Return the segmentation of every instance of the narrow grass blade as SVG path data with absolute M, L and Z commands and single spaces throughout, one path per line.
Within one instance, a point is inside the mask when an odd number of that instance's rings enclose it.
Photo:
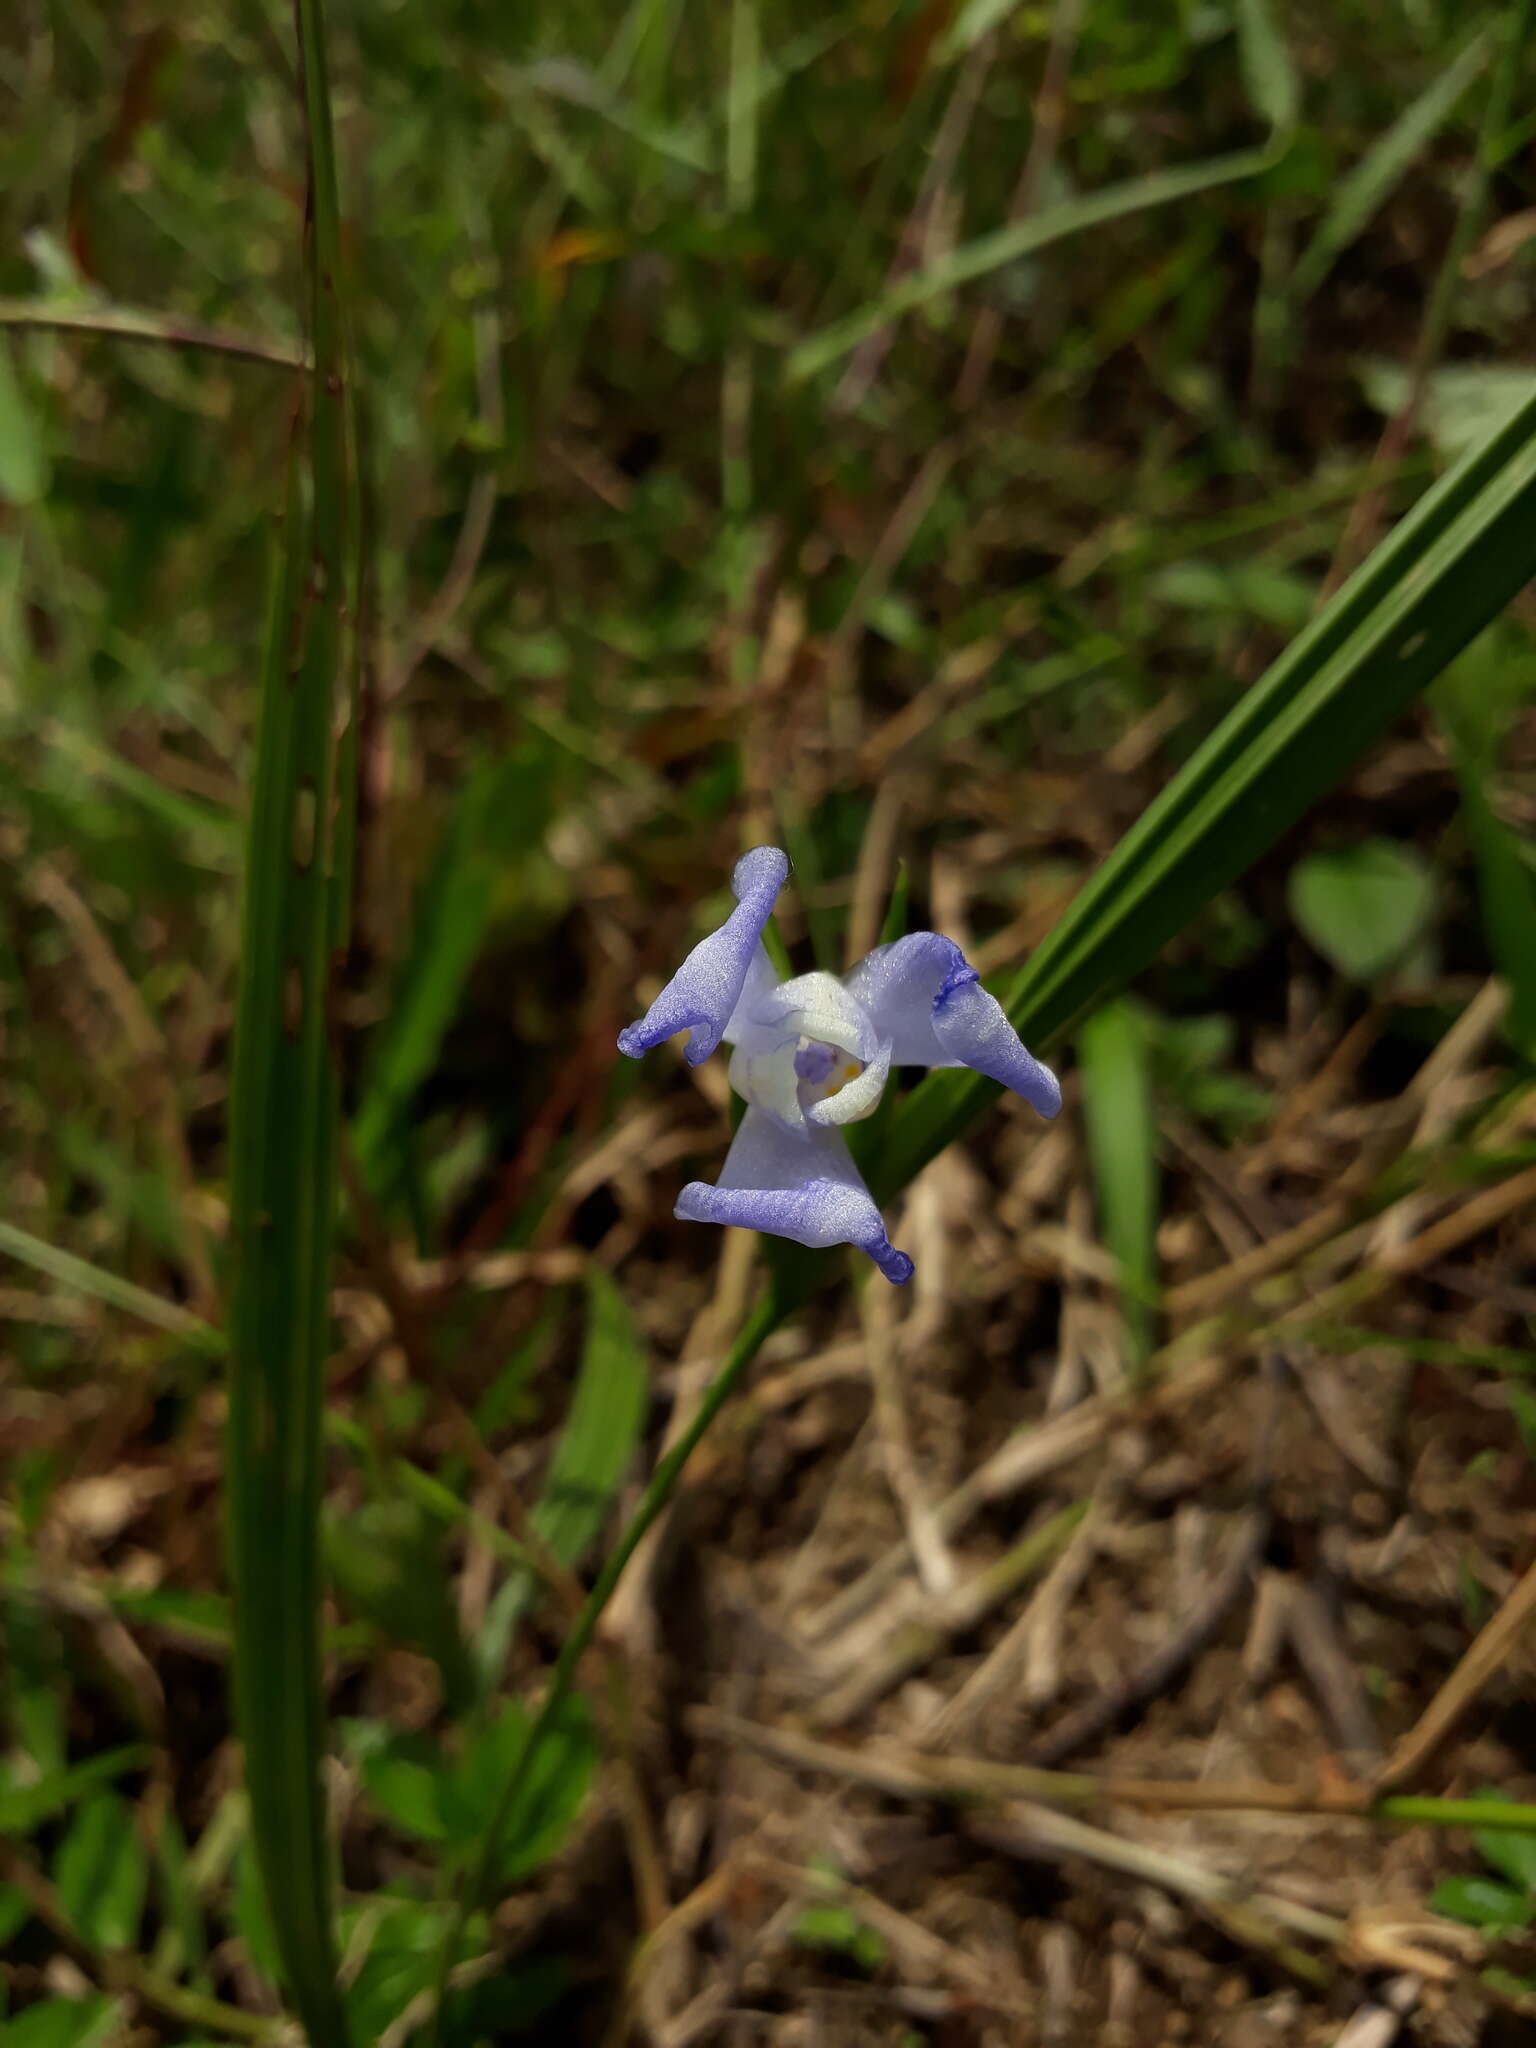
M 49 468 L 41 433 L 13 364 L 9 345 L 0 337 L 0 500 L 18 507 L 33 504 L 44 496 L 48 486 Z
M 1288 134 L 1294 127 L 1299 113 L 1299 84 L 1286 42 L 1266 0 L 1238 0 L 1236 11 L 1239 57 L 1245 88 L 1251 105 L 1277 134 Z
M 131 1314 L 195 1345 L 199 1350 L 215 1357 L 227 1349 L 224 1333 L 207 1324 L 191 1312 L 73 1254 L 56 1247 L 13 1224 L 0 1220 L 0 1252 L 42 1273 L 65 1288 L 96 1299 Z
M 906 935 L 908 928 L 908 910 L 910 887 L 910 876 L 907 861 L 898 860 L 890 897 L 878 940 L 881 945 L 889 944 Z
M 1502 821 L 1489 798 L 1488 783 L 1493 766 L 1493 747 L 1456 696 L 1448 691 L 1440 696 L 1439 705 L 1461 791 L 1463 819 L 1478 871 L 1481 912 L 1493 960 L 1509 985 L 1510 1005 L 1506 1026 L 1511 1041 L 1526 1059 L 1536 1060 L 1536 873 L 1514 832 Z
M 0 328 L 76 333 L 122 341 L 141 342 L 185 350 L 209 352 L 287 370 L 306 368 L 306 356 L 284 343 L 167 319 L 154 312 L 72 297 L 67 299 L 0 299 Z
M 348 2029 L 336 1982 L 332 1886 L 320 1768 L 325 1746 L 320 1659 L 320 1433 L 329 1314 L 329 1270 L 335 1203 L 336 1078 L 331 1057 L 329 999 L 347 911 L 352 820 L 350 742 L 337 736 L 338 715 L 352 732 L 358 582 L 356 469 L 337 196 L 321 0 L 296 0 L 310 192 L 304 269 L 316 376 L 305 384 L 291 452 L 281 567 L 273 585 L 249 831 L 231 1115 L 232 1356 L 229 1429 L 229 1538 L 236 1603 L 234 1678 L 237 1725 L 244 1744 L 253 1840 L 288 1991 L 314 2044 L 346 2042 Z
M 686 1429 L 658 1463 L 628 1524 L 604 1561 L 579 1616 L 567 1631 L 537 1712 L 533 1717 L 525 1740 L 489 1812 L 474 1869 L 459 1896 L 455 1916 L 438 1960 L 436 2013 L 430 2038 L 435 2045 L 442 2039 L 442 2001 L 470 1912 L 485 1899 L 502 1858 L 508 1827 L 536 1770 L 545 1740 L 558 1741 L 565 1704 L 570 1697 L 578 1667 L 591 1644 L 605 1608 L 636 1549 L 666 1505 L 692 1455 L 735 1390 L 764 1341 L 787 1314 L 787 1304 L 772 1291 L 761 1298 L 741 1328 L 727 1358 L 708 1387 Z
M 149 1881 L 149 1858 L 137 1831 L 135 1809 L 122 1795 L 104 1789 L 81 1803 L 53 1858 L 53 1874 L 59 1905 L 77 1933 L 94 1949 L 109 1952 L 128 1949 L 137 1943 Z
M 1338 184 L 1331 206 L 1313 238 L 1295 265 L 1288 294 L 1293 306 L 1300 306 L 1316 291 L 1343 250 L 1362 232 L 1445 121 L 1487 62 L 1491 46 L 1488 34 L 1480 32 L 1445 71 L 1437 76 Z
M 393 1192 L 403 1174 L 406 1126 L 414 1096 L 436 1061 L 444 1035 L 454 1019 L 472 969 L 504 905 L 510 865 L 541 839 L 551 812 L 554 783 L 547 749 L 541 742 L 505 760 L 483 763 L 471 774 L 448 819 L 440 849 L 422 888 L 385 1023 L 377 1033 L 361 1103 L 352 1126 L 352 1146 L 365 1182 L 380 1199 Z
M 1103 1238 L 1118 1263 L 1127 1371 L 1138 1378 L 1153 1350 L 1158 1269 L 1156 1243 L 1159 1183 L 1147 1020 L 1140 1006 L 1124 997 L 1112 999 L 1088 1020 L 1078 1038 L 1086 1126 Z
M 911 311 L 1070 236 L 1155 207 L 1175 204 L 1213 189 L 1260 174 L 1274 162 L 1273 148 L 1265 147 L 1130 179 L 1084 198 L 1073 199 L 988 233 L 948 253 L 940 260 L 904 278 L 863 307 L 801 342 L 788 356 L 784 375 L 791 384 L 808 380 L 853 350 L 867 337 Z
M 1092 876 L 1009 990 L 1006 1007 L 1027 1044 L 1041 1050 L 1153 958 L 1162 946 L 1301 816 L 1536 572 L 1536 405 L 1535 399 L 1433 488 L 1198 749 Z M 888 1199 L 968 1123 L 997 1089 L 977 1076 L 935 1072 L 898 1106 L 865 1170 L 878 1201 Z

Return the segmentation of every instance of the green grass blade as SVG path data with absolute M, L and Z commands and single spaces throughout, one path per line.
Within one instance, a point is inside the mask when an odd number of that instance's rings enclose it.
M 1236 15 L 1240 64 L 1246 93 L 1251 104 L 1277 134 L 1288 134 L 1296 124 L 1300 101 L 1299 84 L 1285 38 L 1268 5 L 1268 0 L 1238 0 Z
M 297 0 L 310 197 L 304 268 L 316 375 L 306 381 L 291 454 L 283 551 L 270 614 L 249 831 L 231 1115 L 232 1354 L 229 1431 L 229 1540 L 236 1599 L 234 1702 L 245 1754 L 253 1839 L 289 1994 L 314 2044 L 345 2042 L 348 2029 L 336 1982 L 332 1884 L 320 1768 L 325 1746 L 320 1633 L 321 1418 L 329 1331 L 329 1268 L 335 1205 L 336 1078 L 331 1057 L 329 1006 L 336 952 L 345 932 L 352 824 L 350 743 L 336 729 L 354 687 L 358 582 L 356 474 L 337 192 L 320 0 Z
M 1081 1031 L 1078 1046 L 1088 1140 L 1104 1241 L 1119 1264 L 1126 1367 L 1132 1377 L 1138 1376 L 1153 1352 L 1158 1272 L 1156 1242 L 1159 1184 L 1147 1019 L 1140 1006 L 1127 998 L 1115 998 L 1094 1013 Z
M 1343 250 L 1360 234 L 1438 131 L 1489 58 L 1489 35 L 1480 31 L 1458 58 L 1422 92 L 1337 185 L 1333 202 L 1313 238 L 1295 265 L 1288 294 L 1293 306 L 1300 306 L 1316 291 Z
M 473 1872 L 460 1893 L 455 1915 L 438 1960 L 436 2012 L 430 2040 L 441 2041 L 442 2000 L 470 1912 L 488 1896 L 495 1871 L 500 1867 L 508 1826 L 537 1767 L 540 1750 L 546 1739 L 558 1739 L 562 1713 L 571 1694 L 578 1668 L 592 1642 L 606 1606 L 636 1549 L 671 1497 L 687 1463 L 739 1383 L 767 1337 L 783 1320 L 789 1305 L 771 1290 L 761 1298 L 740 1330 L 724 1363 L 707 1388 L 685 1431 L 659 1461 L 628 1524 L 606 1557 L 580 1614 L 567 1631 L 538 1710 L 529 1725 L 528 1734 L 490 1812 Z
M 353 1149 L 365 1181 L 379 1199 L 394 1194 L 402 1178 L 410 1109 L 419 1088 L 433 1066 L 489 933 L 508 908 L 508 873 L 541 839 L 551 812 L 553 783 L 547 750 L 540 744 L 503 761 L 483 762 L 472 772 L 446 823 L 440 848 L 421 889 L 387 1017 L 375 1037 L 361 1102 L 352 1127 Z
M 1200 747 L 1092 876 L 1013 984 L 1006 1007 L 1027 1044 L 1041 1050 L 1145 965 L 1173 935 L 1287 830 L 1536 573 L 1536 405 L 1535 399 L 1435 485 Z M 998 1091 L 976 1075 L 933 1073 L 898 1107 L 865 1168 L 877 1200 L 886 1200 L 958 1133 Z
M 60 1286 L 118 1308 L 187 1341 L 211 1356 L 222 1355 L 227 1345 L 224 1334 L 180 1306 L 58 1247 L 0 1218 L 0 1253 L 11 1257 L 54 1280 Z
M 1484 735 L 1457 696 L 1446 691 L 1438 702 L 1461 792 L 1463 819 L 1478 871 L 1480 905 L 1490 953 L 1510 988 L 1510 1008 L 1506 1027 L 1511 1041 L 1526 1059 L 1536 1059 L 1536 874 L 1515 834 L 1501 819 L 1489 798 L 1488 781 L 1494 765 L 1491 735 Z
M 644 1348 L 632 1315 L 619 1290 L 606 1273 L 594 1267 L 588 1279 L 588 1319 L 585 1346 L 567 1420 L 559 1438 L 540 1499 L 532 1510 L 532 1525 L 554 1556 L 567 1566 L 576 1566 L 598 1537 L 616 1491 L 632 1456 L 644 1417 L 649 1385 Z
M 10 345 L 0 336 L 0 501 L 15 506 L 32 505 L 44 497 L 48 487 L 49 467 L 43 439 L 13 364 Z
M 1070 200 L 974 239 L 903 279 L 863 307 L 799 343 L 789 354 L 784 375 L 792 383 L 808 380 L 856 348 L 865 338 L 923 305 L 1070 236 L 1158 206 L 1173 205 L 1224 185 L 1258 175 L 1274 163 L 1274 150 L 1268 146 L 1127 180 L 1086 197 Z

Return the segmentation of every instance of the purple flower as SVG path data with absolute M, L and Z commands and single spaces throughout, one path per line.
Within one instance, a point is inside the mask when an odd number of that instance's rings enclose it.
M 731 1046 L 730 1083 L 748 1105 L 717 1183 L 689 1182 L 675 1204 L 677 1217 L 768 1231 L 817 1248 L 845 1242 L 859 1247 L 895 1285 L 911 1279 L 913 1261 L 890 1244 L 878 1211 L 849 1151 L 840 1127 L 873 1113 L 893 1065 L 968 1066 L 1020 1094 L 1047 1118 L 1060 1110 L 1060 1087 L 1054 1075 L 1025 1049 L 1003 1011 L 951 940 L 923 931 L 875 949 L 843 978 L 817 971 L 780 982 L 760 938 L 789 867 L 780 849 L 760 846 L 738 860 L 731 882 L 739 907 L 692 951 L 641 1020 L 619 1033 L 619 1050 L 636 1058 L 682 1029 L 690 1034 L 684 1057 L 697 1065 L 723 1041 Z

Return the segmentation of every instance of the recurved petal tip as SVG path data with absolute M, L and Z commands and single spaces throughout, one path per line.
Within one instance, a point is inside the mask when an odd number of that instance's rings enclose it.
M 738 900 L 744 902 L 750 897 L 768 892 L 769 907 L 787 878 L 789 869 L 788 857 L 780 848 L 764 845 L 749 850 L 738 859 L 732 872 L 732 889 Z
M 1043 1117 L 1053 1118 L 1061 1108 L 1061 1090 L 1056 1075 L 1025 1048 L 1000 1004 L 977 980 L 956 986 L 934 1005 L 933 1029 L 949 1055 L 1024 1097 Z
M 684 1057 L 694 1066 L 708 1057 L 720 1043 L 758 952 L 761 935 L 789 867 L 785 855 L 777 848 L 760 846 L 737 861 L 731 882 L 739 904 L 723 924 L 695 946 L 642 1018 L 618 1034 L 619 1051 L 635 1058 L 684 1029 L 691 1033 Z
M 691 1181 L 678 1196 L 674 1213 L 681 1219 L 754 1229 L 786 1237 L 816 1250 L 846 1243 L 866 1253 L 893 1284 L 905 1284 L 913 1272 L 911 1259 L 891 1246 L 879 1213 L 839 1132 L 789 1132 L 765 1110 L 750 1107 L 735 1137 L 718 1185 Z

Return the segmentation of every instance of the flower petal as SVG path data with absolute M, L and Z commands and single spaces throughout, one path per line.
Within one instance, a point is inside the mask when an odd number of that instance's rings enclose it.
M 792 1130 L 802 1130 L 805 1116 L 800 1103 L 800 1081 L 795 1062 L 796 1035 L 780 1036 L 752 1030 L 737 1044 L 729 1062 L 728 1077 L 732 1090 L 746 1102 L 760 1106 Z
M 889 1074 L 891 1062 L 891 1043 L 887 1040 L 881 1042 L 861 1072 L 845 1082 L 833 1093 L 809 1104 L 804 1114 L 813 1125 L 834 1127 L 858 1121 L 872 1114 L 878 1104 Z
M 911 1259 L 891 1246 L 879 1213 L 839 1132 L 810 1129 L 794 1134 L 767 1112 L 750 1106 L 730 1148 L 718 1186 L 695 1181 L 683 1187 L 674 1212 L 683 1219 L 750 1228 L 789 1238 L 814 1249 L 849 1242 L 866 1253 L 893 1284 L 905 1284 L 913 1272 Z
M 793 1034 L 838 1047 L 863 1063 L 875 1058 L 880 1038 L 865 1008 L 845 983 L 827 972 L 814 971 L 790 979 L 767 992 L 752 1008 L 751 1021 L 754 1026 L 774 1027 L 777 1032 Z
M 1043 1116 L 1054 1117 L 1061 1105 L 1060 1087 L 1053 1073 L 1026 1050 L 999 1003 L 984 988 L 954 942 L 935 932 L 918 932 L 874 950 L 846 977 L 849 991 L 871 1016 L 879 1032 L 893 1041 L 893 1064 L 935 1066 L 964 1064 L 1024 1096 Z
M 956 986 L 935 1001 L 933 1027 L 940 1043 L 954 1059 L 1021 1095 L 1045 1118 L 1055 1117 L 1061 1106 L 1061 1088 L 1055 1074 L 1026 1050 L 1000 1003 L 976 980 Z
M 766 994 L 772 983 L 772 971 L 759 940 L 788 871 L 787 857 L 777 848 L 759 846 L 738 860 L 731 881 L 739 906 L 723 924 L 693 948 L 642 1019 L 618 1034 L 619 1051 L 636 1058 L 684 1028 L 691 1033 L 684 1055 L 690 1065 L 698 1065 L 714 1051 L 731 1025 L 749 978 L 756 998 Z

